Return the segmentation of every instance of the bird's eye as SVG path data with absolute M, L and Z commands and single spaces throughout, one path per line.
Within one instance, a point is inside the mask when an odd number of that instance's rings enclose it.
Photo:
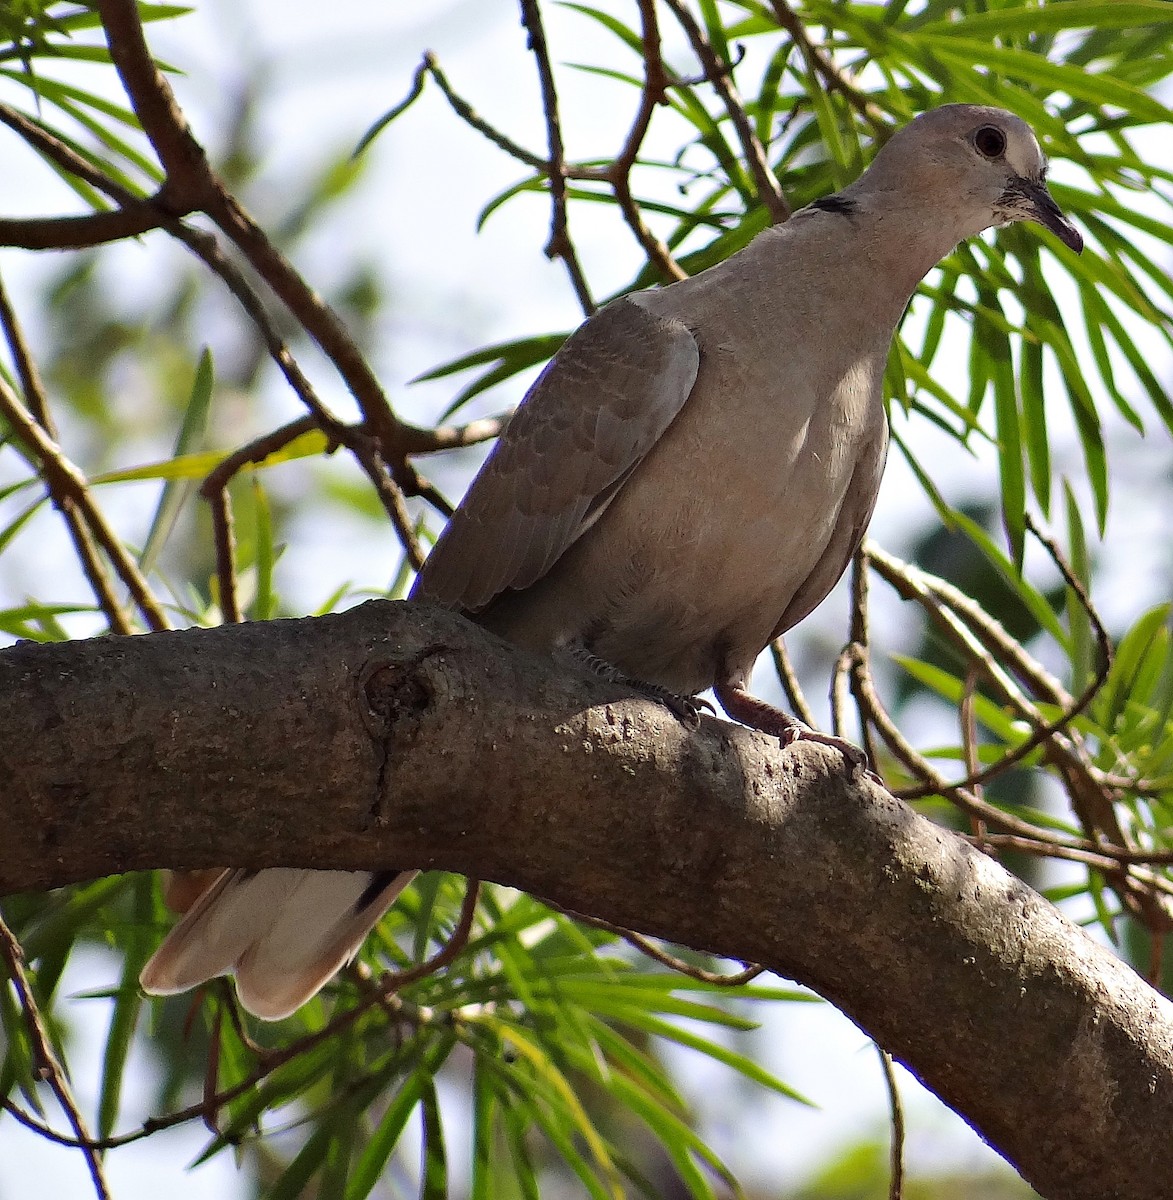
M 985 126 L 978 129 L 973 137 L 973 142 L 977 150 L 984 156 L 991 159 L 1001 158 L 1006 149 L 1006 136 L 1002 130 L 994 126 Z

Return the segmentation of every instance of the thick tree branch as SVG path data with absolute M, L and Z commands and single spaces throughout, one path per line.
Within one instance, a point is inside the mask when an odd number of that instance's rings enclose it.
M 0 890 L 43 887 L 153 866 L 443 867 L 525 888 L 569 908 L 731 958 L 755 961 L 808 984 L 839 1006 L 997 1146 L 1044 1195 L 1072 1200 L 1150 1196 L 1154 1180 L 1173 1175 L 1173 1006 L 1000 866 L 868 782 L 847 779 L 838 754 L 815 746 L 779 751 L 769 738 L 707 718 L 692 732 L 657 706 L 611 685 L 505 647 L 458 617 L 417 605 L 374 603 L 335 617 L 42 646 L 24 643 L 0 653 Z

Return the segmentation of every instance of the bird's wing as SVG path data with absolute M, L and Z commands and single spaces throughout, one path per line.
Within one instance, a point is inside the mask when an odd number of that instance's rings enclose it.
M 694 336 L 683 324 L 656 316 L 643 297 L 627 297 L 604 308 L 569 338 L 527 394 L 425 563 L 412 595 L 475 613 L 506 589 L 522 589 L 537 581 L 592 524 L 681 410 L 696 380 L 700 355 Z

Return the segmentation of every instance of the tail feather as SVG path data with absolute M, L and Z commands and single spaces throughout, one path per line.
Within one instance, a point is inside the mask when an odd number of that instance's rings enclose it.
M 176 925 L 141 972 L 140 983 L 152 995 L 182 992 L 218 975 L 233 974 L 242 1005 L 256 1016 L 273 1021 L 289 1015 L 314 995 L 355 953 L 377 921 L 414 877 L 415 872 L 373 873 L 276 868 L 259 871 L 227 871 Z

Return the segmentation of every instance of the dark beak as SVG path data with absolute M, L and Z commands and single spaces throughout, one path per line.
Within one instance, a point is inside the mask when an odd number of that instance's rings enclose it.
M 1082 235 L 1061 211 L 1043 182 L 1019 177 L 1016 181 L 1016 189 L 1020 190 L 1025 202 L 1022 212 L 1025 217 L 1038 223 L 1051 231 L 1070 249 L 1077 254 L 1082 252 L 1084 241 Z

